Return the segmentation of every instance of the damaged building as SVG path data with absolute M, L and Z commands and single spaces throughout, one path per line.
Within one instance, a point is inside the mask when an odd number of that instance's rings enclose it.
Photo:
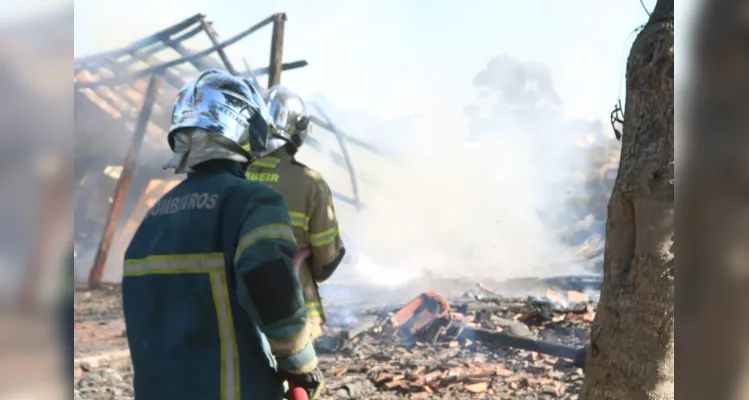
M 228 39 L 220 42 L 212 24 L 204 15 L 197 15 L 123 48 L 78 58 L 74 66 L 75 104 L 75 238 L 76 280 L 96 287 L 103 282 L 119 282 L 121 274 L 121 262 L 126 246 L 146 211 L 165 193 L 176 185 L 181 178 L 160 168 L 170 153 L 164 134 L 169 128 L 171 108 L 180 88 L 200 70 L 215 68 L 229 71 L 253 82 L 262 89 L 280 82 L 281 71 L 307 66 L 306 60 L 282 63 L 284 13 L 271 16 Z M 361 205 L 354 168 L 346 147 L 347 142 L 376 153 L 376 148 L 341 132 L 322 110 L 313 106 L 312 122 L 326 132 L 336 137 L 340 153 L 332 153 L 333 161 L 349 174 L 351 184 L 350 195 L 335 190 L 336 198 L 358 209 Z M 253 69 L 244 61 L 241 71 L 234 65 L 225 51 L 227 47 L 266 26 L 272 26 L 273 32 L 269 67 Z M 330 154 L 314 136 L 307 140 L 308 147 Z M 202 41 L 206 48 L 198 51 L 193 48 Z
M 170 152 L 163 133 L 168 130 L 171 107 L 179 89 L 199 71 L 208 68 L 224 69 L 253 81 L 262 88 L 279 82 L 281 71 L 304 67 L 307 61 L 282 62 L 282 37 L 286 14 L 275 14 L 231 38 L 219 41 L 211 22 L 199 14 L 123 48 L 75 59 L 75 225 L 76 279 L 89 285 L 76 293 L 75 339 L 76 347 L 76 395 L 82 399 L 133 399 L 132 376 L 119 291 L 124 250 L 143 216 L 158 199 L 181 180 L 161 167 Z M 382 305 L 356 304 L 345 296 L 325 298 L 329 327 L 316 343 L 326 383 L 322 398 L 332 399 L 471 398 L 531 399 L 574 399 L 582 384 L 585 352 L 590 324 L 595 314 L 601 282 L 596 275 L 517 279 L 499 282 L 451 281 L 444 286 L 461 289 L 448 293 L 435 284 L 433 290 L 409 294 L 410 300 L 394 300 Z M 583 221 L 572 235 L 554 215 L 538 215 L 543 221 L 580 248 L 580 257 L 597 265 L 602 254 L 602 239 L 591 245 L 587 239 L 600 225 L 601 194 L 610 189 L 618 159 L 601 141 L 597 124 L 570 128 L 584 133 L 580 149 L 605 148 L 605 152 L 581 163 L 583 175 L 570 178 L 589 186 L 596 195 L 570 201 L 597 203 L 591 224 Z M 306 145 L 326 156 L 350 178 L 350 187 L 332 187 L 337 202 L 358 211 L 367 205 L 360 197 L 357 175 L 347 145 L 384 158 L 383 150 L 344 133 L 323 110 L 312 105 L 314 124 L 323 129 L 315 131 L 335 138 L 339 151 L 332 153 L 316 135 L 309 138 Z M 222 50 L 267 25 L 274 31 L 269 67 L 254 69 L 245 63 L 240 69 Z M 586 205 L 574 219 L 587 218 L 591 208 Z M 381 288 L 368 288 L 384 299 L 389 294 Z M 203 50 L 187 43 L 202 38 Z M 581 150 L 581 159 L 591 154 Z

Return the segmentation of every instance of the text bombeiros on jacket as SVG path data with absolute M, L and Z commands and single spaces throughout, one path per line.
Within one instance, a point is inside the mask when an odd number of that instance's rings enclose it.
M 193 193 L 176 197 L 165 197 L 159 200 L 146 214 L 146 218 L 155 216 L 172 214 L 183 211 L 204 209 L 208 210 L 212 209 L 216 206 L 219 196 L 217 193 L 204 193 Z

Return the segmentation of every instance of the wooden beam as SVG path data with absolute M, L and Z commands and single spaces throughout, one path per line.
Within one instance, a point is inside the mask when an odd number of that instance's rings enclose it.
M 97 107 L 103 112 L 110 115 L 113 119 L 121 123 L 123 127 L 133 126 L 137 124 L 138 111 L 138 106 L 133 99 L 125 94 L 116 92 L 112 89 L 107 87 L 88 89 L 93 91 L 93 93 L 84 94 L 93 106 Z M 176 92 L 168 90 L 161 90 L 156 94 L 157 99 L 154 103 L 160 107 L 158 110 L 154 110 L 152 114 L 162 115 L 171 112 L 163 106 L 173 103 Z M 144 98 L 145 93 L 138 93 L 138 99 L 141 104 Z M 105 106 L 120 114 L 117 116 L 113 115 L 110 111 L 107 111 Z M 123 107 L 122 100 L 126 100 L 128 107 Z M 114 162 L 114 164 L 119 164 L 121 160 Z M 107 89 L 106 94 L 103 93 L 103 89 Z M 164 129 L 163 125 L 158 128 Z M 119 103 L 114 102 L 119 99 Z M 155 121 L 153 125 L 158 125 Z M 134 87 L 133 90 L 138 90 Z
M 138 61 L 143 61 L 133 57 L 128 53 L 119 52 L 113 56 L 105 54 L 101 55 L 95 62 L 83 63 L 79 65 L 76 59 L 76 66 L 74 70 L 74 76 L 87 69 L 95 69 L 106 68 L 114 64 L 124 70 L 129 72 L 128 67 Z M 181 43 L 193 37 L 203 31 L 202 26 L 198 26 L 173 39 L 167 37 L 161 42 L 154 45 L 149 45 L 147 49 L 143 50 L 139 50 L 138 54 L 142 57 L 150 56 L 169 48 L 175 49 Z M 118 59 L 125 56 L 129 57 L 119 62 Z
M 74 69 L 77 70 L 87 68 L 87 64 L 94 63 L 110 58 L 117 58 L 121 56 L 126 55 L 134 51 L 159 42 L 199 22 L 202 15 L 197 14 L 181 22 L 131 44 L 123 48 L 96 54 L 79 58 L 74 61 Z
M 219 49 L 225 48 L 237 42 L 252 33 L 273 22 L 275 14 L 235 36 L 217 45 L 194 54 L 188 57 L 185 57 L 158 65 L 153 67 L 122 76 L 105 79 L 96 82 L 76 83 L 76 88 L 104 86 L 115 86 L 122 85 L 142 77 L 148 76 L 160 71 L 197 59 L 199 59 Z
M 509 347 L 565 358 L 572 360 L 576 367 L 585 368 L 585 355 L 588 348 L 576 348 L 510 335 L 502 332 L 470 327 L 466 326 L 462 330 L 459 336 L 460 339 L 467 339 L 481 343 L 491 349 L 499 349 Z
M 359 202 L 352 198 L 335 191 L 331 191 L 334 198 L 341 201 L 354 207 L 359 211 L 363 208 L 363 205 Z
M 103 89 L 109 89 L 104 87 L 94 88 L 93 90 L 97 97 L 98 96 L 100 100 L 107 104 L 108 106 L 124 115 L 131 115 L 132 113 L 129 109 L 125 108 L 121 103 L 127 103 L 127 106 L 134 107 L 133 100 L 125 96 L 121 98 L 115 94 L 111 90 L 107 91 Z
M 244 64 L 246 71 L 240 75 L 245 78 L 246 78 L 253 83 L 256 87 L 262 91 L 266 88 L 263 87 L 262 83 L 257 80 L 257 76 L 255 75 L 253 70 L 249 64 L 246 58 L 243 58 L 242 60 Z
M 150 79 L 146 93 L 139 115 L 135 131 L 124 161 L 122 171 L 113 196 L 113 200 L 93 265 L 89 275 L 89 286 L 93 288 L 100 286 L 103 272 L 108 256 L 112 241 L 116 232 L 118 222 L 130 185 L 133 173 L 137 163 L 138 156 L 147 128 L 153 108 L 157 93 L 161 84 L 162 79 L 159 74 L 153 74 Z
M 273 23 L 273 29 L 271 41 L 271 48 L 268 78 L 268 88 L 272 87 L 281 83 L 281 76 L 283 60 L 283 48 L 285 25 L 286 17 L 285 13 L 280 13 Z
M 237 70 L 233 66 L 223 48 L 218 48 L 219 42 L 216 33 L 213 29 L 211 25 L 202 17 L 200 21 L 203 29 L 210 39 L 213 46 L 217 48 L 217 52 L 219 56 L 224 64 L 226 70 L 233 75 L 238 76 Z
M 349 153 L 346 144 L 346 136 L 339 130 L 337 128 L 323 110 L 319 107 L 314 107 L 321 116 L 325 119 L 330 130 L 335 136 L 336 138 L 347 165 L 352 187 L 353 199 L 358 212 L 360 211 L 362 206 L 359 194 L 358 183 L 355 170 Z M 311 118 L 311 121 L 317 124 L 322 121 L 318 118 Z
M 281 64 L 281 70 L 284 71 L 300 68 L 307 66 L 308 62 L 304 60 L 297 61 L 286 63 Z M 270 73 L 271 67 L 264 67 L 256 69 L 251 71 L 253 76 L 262 76 Z M 242 74 L 249 77 L 251 75 L 248 73 Z
M 79 93 L 89 93 L 96 96 L 96 101 L 105 100 L 108 105 L 114 104 L 113 108 L 135 120 L 136 119 L 147 89 L 148 80 L 147 77 L 136 80 L 124 85 L 116 87 L 103 86 L 94 88 L 80 88 Z M 187 82 L 175 70 L 171 70 L 172 80 L 173 85 L 169 85 L 162 88 L 157 95 L 158 96 L 156 104 L 161 106 L 163 112 L 169 113 L 174 100 L 182 86 L 174 86 L 180 82 Z M 76 77 L 76 82 L 95 82 L 98 77 L 91 74 L 87 71 L 84 71 Z M 113 75 L 128 73 L 127 71 L 120 69 L 118 65 L 114 65 L 106 72 Z M 90 76 L 83 76 L 83 72 L 87 73 Z M 165 104 L 168 110 L 163 110 Z M 123 108 L 124 104 L 128 107 Z M 156 111 L 158 115 L 159 110 Z
M 341 130 L 337 126 L 333 126 L 330 122 L 313 115 L 310 117 L 310 121 L 316 125 L 332 133 L 342 135 L 348 142 L 382 156 L 385 156 L 385 153 L 381 150 L 374 146 L 361 140 L 347 134 Z M 318 107 L 314 107 L 319 111 L 320 110 Z
M 138 173 L 135 173 L 130 187 L 129 194 L 124 202 L 120 220 L 124 222 L 131 220 L 145 192 L 153 178 L 150 174 L 139 168 Z
M 171 86 L 178 91 L 188 82 L 173 71 L 169 70 L 163 70 L 163 81 Z M 137 53 L 137 51 L 130 54 L 130 56 L 138 59 L 144 62 L 149 65 L 157 65 L 163 62 L 154 56 L 149 56 L 143 57 Z M 111 66 L 117 68 L 118 73 L 125 74 L 128 72 L 112 65 L 114 66 Z M 198 70 L 205 69 L 203 65 L 199 63 L 195 66 Z
M 222 69 L 222 65 L 218 62 L 210 57 L 210 54 L 199 59 L 194 59 L 190 62 L 198 71 L 202 71 L 209 68 Z M 195 53 L 178 43 L 173 43 L 171 46 L 173 50 L 180 54 L 180 56 L 185 57 L 192 57 Z M 201 31 L 204 29 L 200 26 Z M 178 68 L 172 68 L 176 70 Z
M 139 52 L 140 56 L 147 56 L 154 55 L 168 48 L 174 48 L 174 46 L 183 42 L 195 36 L 204 30 L 201 26 L 198 26 L 173 39 L 169 38 L 165 38 L 162 42 L 148 48 Z M 118 63 L 119 65 L 126 68 L 128 66 L 134 63 L 135 59 L 131 58 Z
M 176 52 L 182 57 L 186 57 L 193 54 L 178 42 L 167 40 L 163 41 L 169 47 Z M 204 70 L 209 68 L 208 64 L 210 64 L 210 58 L 207 56 L 201 59 L 192 59 L 189 63 L 193 65 L 193 67 L 200 71 Z M 164 61 L 160 61 L 155 63 L 149 63 L 149 65 L 157 64 Z M 203 30 L 202 26 L 199 26 L 200 29 Z

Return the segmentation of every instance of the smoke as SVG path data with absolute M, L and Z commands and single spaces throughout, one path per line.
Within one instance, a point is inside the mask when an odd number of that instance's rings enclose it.
M 99 118 L 88 125 L 97 127 L 97 132 L 103 131 L 109 133 L 103 137 L 95 138 L 95 143 L 100 147 L 92 146 L 92 131 L 77 125 L 76 166 L 78 173 L 75 180 L 82 185 L 76 188 L 75 231 L 75 279 L 79 282 L 85 282 L 93 265 L 97 249 L 101 240 L 115 191 L 122 169 L 122 162 L 129 147 L 133 133 L 132 129 L 123 129 L 116 120 Z M 166 178 L 180 180 L 184 177 L 166 173 L 160 168 L 173 155 L 164 144 L 163 135 L 151 129 L 141 145 L 136 166 L 130 183 L 130 187 L 118 221 L 117 230 L 109 252 L 103 273 L 103 281 L 108 282 L 119 282 L 121 278 L 124 253 L 135 228 L 145 212 L 147 206 L 144 202 L 145 197 L 152 201 L 170 187 L 162 180 Z M 87 114 L 86 103 L 76 102 L 76 120 L 86 121 Z M 157 191 L 144 196 L 149 186 Z M 150 179 L 161 179 L 150 183 Z
M 463 283 L 527 277 L 544 277 L 579 273 L 583 270 L 573 253 L 576 249 L 561 240 L 558 230 L 570 222 L 569 198 L 585 186 L 568 181 L 575 169 L 588 168 L 573 145 L 578 136 L 600 131 L 600 126 L 589 121 L 565 121 L 559 110 L 562 102 L 556 91 L 552 74 L 544 65 L 526 62 L 504 55 L 492 59 L 475 77 L 476 98 L 472 104 L 435 107 L 427 112 L 387 122 L 362 111 L 337 115 L 321 95 L 307 99 L 324 109 L 348 133 L 383 150 L 385 154 L 379 155 L 349 143 L 349 147 L 358 176 L 364 209 L 358 213 L 346 203 L 338 202 L 337 209 L 349 255 L 331 283 L 322 287 L 326 302 L 337 295 L 350 301 L 367 297 L 390 301 L 413 296 L 417 291 L 439 287 L 444 291 L 463 289 Z M 301 161 L 322 172 L 333 191 L 351 198 L 350 182 L 334 137 L 318 128 L 312 135 L 321 143 L 322 152 L 305 145 L 298 156 Z M 76 277 L 85 281 L 106 218 L 103 214 L 80 242 L 89 254 L 80 254 L 76 263 Z M 125 220 L 121 222 L 103 278 L 109 281 L 119 280 L 122 252 L 127 243 L 122 237 Z M 146 145 L 140 161 L 154 167 L 149 171 L 139 167 L 133 180 L 133 186 L 168 159 L 168 154 L 155 150 L 146 153 Z M 131 192 L 123 216 L 135 205 L 140 193 Z M 85 212 L 76 212 L 76 226 L 83 226 L 82 220 L 89 219 Z M 109 178 L 108 188 L 110 197 L 117 180 Z M 357 287 L 364 282 L 372 293 Z
M 485 90 L 495 101 L 493 109 L 493 116 L 498 118 L 515 116 L 522 125 L 530 125 L 540 116 L 549 119 L 547 113 L 553 113 L 561 104 L 561 100 L 556 92 L 550 70 L 545 65 L 537 63 L 524 63 L 508 55 L 501 55 L 490 60 L 486 68 L 478 73 L 474 79 L 474 85 Z
M 131 237 L 150 204 L 143 203 L 147 199 L 151 204 L 185 176 L 165 174 L 160 168 L 169 158 L 171 154 L 167 151 L 142 151 L 142 158 L 135 168 L 128 193 L 117 224 L 117 228 L 102 275 L 103 282 L 117 282 L 121 281 L 124 254 Z M 74 213 L 76 232 L 75 249 L 76 253 L 74 278 L 78 282 L 86 282 L 90 273 L 103 232 L 122 167 L 112 160 L 110 166 L 91 167 L 88 172 L 84 186 L 77 189 L 77 206 Z M 143 194 L 149 188 L 148 196 Z M 160 179 L 157 181 L 148 181 L 151 179 Z
M 336 281 L 363 282 L 382 288 L 401 286 L 412 296 L 415 290 L 427 289 L 436 282 L 452 279 L 456 281 L 501 280 L 519 277 L 543 277 L 580 273 L 584 270 L 574 259 L 574 248 L 561 241 L 559 234 L 542 216 L 560 217 L 568 213 L 568 199 L 584 189 L 583 185 L 570 183 L 569 178 L 577 168 L 587 167 L 574 145 L 576 139 L 602 128 L 599 123 L 585 121 L 574 123 L 562 119 L 559 107 L 562 103 L 555 89 L 551 72 L 544 65 L 522 62 L 506 54 L 493 59 L 473 79 L 478 91 L 476 103 L 468 105 L 462 110 L 438 109 L 398 125 L 382 124 L 376 133 L 341 114 L 337 116 L 347 132 L 388 150 L 389 157 L 376 156 L 349 144 L 356 169 L 373 175 L 375 184 L 362 184 L 361 193 L 365 209 L 357 213 L 348 206 L 339 204 L 337 209 L 347 247 L 353 246 L 358 256 L 343 266 Z M 315 160 L 307 163 L 320 170 L 335 190 L 348 190 L 347 177 L 325 160 L 308 151 L 299 157 Z M 341 288 L 330 285 L 322 288 L 330 296 Z M 371 132 L 364 137 L 357 135 L 361 131 Z M 391 290 L 379 296 L 393 296 Z

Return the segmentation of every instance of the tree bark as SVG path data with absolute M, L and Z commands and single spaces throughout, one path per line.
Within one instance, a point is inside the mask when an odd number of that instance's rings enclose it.
M 596 318 L 592 325 L 591 342 L 586 361 L 586 378 L 580 399 L 594 400 L 617 399 L 674 399 L 674 145 L 674 0 L 658 0 L 649 20 L 634 42 L 628 59 L 626 72 L 627 90 L 621 156 L 619 170 L 608 206 L 607 233 L 604 260 L 604 281 Z
M 691 134 L 684 153 L 688 158 L 684 179 L 680 178 L 679 199 L 679 251 L 682 255 L 677 302 L 679 309 L 679 392 L 682 399 L 749 399 L 749 271 L 749 206 L 747 202 L 749 183 L 749 66 L 749 24 L 746 0 L 713 0 L 704 2 L 698 34 L 694 61 L 692 96 L 689 102 L 687 125 Z

